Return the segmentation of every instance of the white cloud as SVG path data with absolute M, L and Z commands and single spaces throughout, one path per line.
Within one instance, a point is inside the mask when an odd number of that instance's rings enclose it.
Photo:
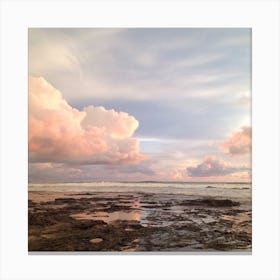
M 89 106 L 82 111 L 80 111 L 70 106 L 63 98 L 60 92 L 51 86 L 45 79 L 30 77 L 29 82 L 29 160 L 32 162 L 74 162 L 88 164 L 98 164 L 102 163 L 111 164 L 118 163 L 139 162 L 145 158 L 144 156 L 139 153 L 139 145 L 138 140 L 131 137 L 138 126 L 138 121 L 133 117 L 124 112 L 118 112 L 100 107 Z

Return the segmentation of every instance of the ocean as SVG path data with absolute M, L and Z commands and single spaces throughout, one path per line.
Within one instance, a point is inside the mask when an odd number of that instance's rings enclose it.
M 182 182 L 86 182 L 88 183 L 83 182 L 79 183 L 51 183 L 37 184 L 29 183 L 29 191 L 44 191 L 67 192 L 137 192 L 163 194 L 182 194 L 192 196 L 202 196 L 217 197 L 247 200 L 251 200 L 252 191 L 252 187 L 251 183 L 204 183 Z

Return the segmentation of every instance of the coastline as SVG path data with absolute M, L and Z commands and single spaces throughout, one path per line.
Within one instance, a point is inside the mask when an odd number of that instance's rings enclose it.
M 29 191 L 29 219 L 28 244 L 29 252 L 42 252 L 47 251 L 58 252 L 81 251 L 104 252 L 207 252 L 232 252 L 236 251 L 250 252 L 252 241 L 252 218 L 251 203 L 223 197 L 197 196 L 192 196 L 181 194 L 170 194 L 135 192 L 69 192 L 39 191 Z

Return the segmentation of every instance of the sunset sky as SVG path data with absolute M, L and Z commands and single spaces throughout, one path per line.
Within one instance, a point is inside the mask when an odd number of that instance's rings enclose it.
M 107 29 L 58 29 L 29 29 L 29 182 L 129 181 L 157 180 L 162 181 L 228 181 L 232 182 L 251 181 L 251 30 L 246 28 L 238 29 L 194 29 L 188 28 L 172 29 L 140 29 Z

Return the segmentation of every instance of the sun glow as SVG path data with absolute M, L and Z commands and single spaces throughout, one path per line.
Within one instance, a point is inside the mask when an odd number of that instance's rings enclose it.
M 247 117 L 243 119 L 240 124 L 240 127 L 247 126 L 251 126 L 251 118 L 249 117 Z

